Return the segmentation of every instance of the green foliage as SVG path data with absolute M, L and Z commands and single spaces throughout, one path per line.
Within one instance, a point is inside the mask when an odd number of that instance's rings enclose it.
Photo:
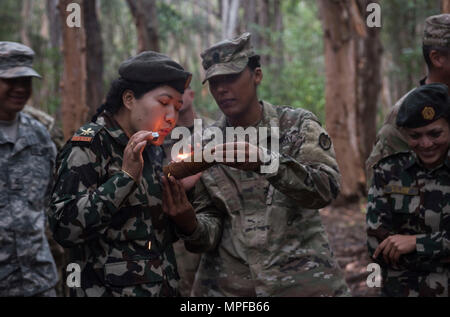
M 325 98 L 324 94 L 325 84 L 323 49 L 323 32 L 318 16 L 316 3 L 312 1 L 292 1 L 283 2 L 284 34 L 272 34 L 273 37 L 282 36 L 284 47 L 284 52 L 281 66 L 278 62 L 277 56 L 271 56 L 272 65 L 263 65 L 265 79 L 260 89 L 260 97 L 269 101 L 274 104 L 287 105 L 304 108 L 316 114 L 323 123 L 325 119 Z

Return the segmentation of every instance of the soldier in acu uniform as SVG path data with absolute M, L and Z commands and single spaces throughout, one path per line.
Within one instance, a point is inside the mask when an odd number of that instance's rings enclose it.
M 420 85 L 435 83 L 443 83 L 450 86 L 450 13 L 430 17 L 426 20 L 423 41 L 423 54 L 429 71 L 428 76 L 420 81 Z M 377 141 L 366 163 L 367 183 L 370 187 L 373 174 L 373 168 L 380 160 L 393 154 L 408 150 L 407 142 L 402 134 L 396 126 L 396 120 L 399 109 L 405 99 L 412 91 L 412 89 L 396 103 L 387 116 L 384 124 L 377 136 Z
M 46 219 L 45 209 L 49 201 L 52 187 L 52 175 L 56 154 L 56 149 L 45 127 L 36 120 L 22 111 L 32 92 L 32 77 L 41 78 L 32 68 L 34 53 L 31 49 L 21 44 L 9 42 L 0 42 L 0 247 L 0 296 L 55 296 L 54 287 L 58 280 L 55 264 L 45 234 Z
M 411 93 L 401 105 L 396 122 L 411 150 L 388 156 L 375 165 L 372 185 L 369 192 L 367 226 L 369 252 L 382 267 L 383 284 L 382 293 L 386 296 L 399 296 L 404 297 L 429 296 L 448 297 L 450 281 L 450 156 L 449 148 L 450 138 L 449 122 L 450 118 L 450 102 L 447 85 L 436 83 L 422 86 Z
M 122 63 L 119 70 L 120 78 L 113 83 L 105 104 L 99 109 L 94 121 L 80 128 L 58 156 L 56 182 L 49 211 L 50 226 L 56 241 L 66 248 L 70 249 L 72 261 L 81 266 L 81 287 L 73 289 L 73 296 L 177 296 L 178 273 L 172 244 L 176 239 L 174 227 L 168 216 L 162 212 L 161 204 L 162 190 L 160 184 L 162 169 L 163 151 L 161 146 L 176 124 L 184 90 L 189 84 L 191 75 L 178 64 L 164 55 L 152 52 L 144 52 Z
M 194 192 L 190 192 L 192 205 L 171 176 L 163 181 L 165 191 L 172 193 L 163 198 L 165 212 L 172 216 L 177 225 L 177 229 L 189 251 L 203 253 L 191 295 L 201 296 L 349 296 L 349 290 L 333 256 L 317 209 L 327 206 L 338 194 L 340 177 L 331 140 L 314 115 L 306 110 L 274 105 L 257 99 L 257 88 L 263 78 L 258 56 L 253 52 L 250 42 L 250 33 L 246 33 L 238 38 L 221 42 L 208 49 L 202 54 L 203 64 L 212 94 L 224 115 L 213 127 L 222 131 L 225 136 L 227 127 L 250 127 L 274 129 L 279 128 L 280 144 L 279 152 L 265 153 L 279 160 L 279 169 L 267 174 L 260 173 L 260 166 L 249 172 L 223 165 L 215 165 L 204 173 Z M 246 155 L 262 149 L 246 142 Z M 224 150 L 224 143 L 215 147 L 216 154 Z

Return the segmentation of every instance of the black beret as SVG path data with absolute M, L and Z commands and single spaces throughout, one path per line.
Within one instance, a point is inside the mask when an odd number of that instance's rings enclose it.
M 184 70 L 183 67 L 165 55 L 151 51 L 146 51 L 123 62 L 119 68 L 119 75 L 126 80 L 156 86 L 165 84 L 172 87 L 181 93 L 189 86 L 192 76 L 192 74 Z
M 397 127 L 416 128 L 423 127 L 449 115 L 450 111 L 449 104 L 448 87 L 444 84 L 438 83 L 432 83 L 434 84 L 424 85 L 416 89 L 407 96 L 400 107 L 397 117 Z

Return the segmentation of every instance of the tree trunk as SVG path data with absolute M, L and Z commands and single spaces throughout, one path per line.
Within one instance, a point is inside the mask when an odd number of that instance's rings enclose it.
M 137 30 L 138 36 L 138 48 L 139 52 L 147 51 L 150 50 L 159 52 L 160 48 L 158 30 L 158 18 L 157 13 L 156 0 L 126 0 L 129 6 L 135 22 Z
M 360 197 L 365 195 L 365 182 L 364 163 L 370 151 L 375 138 L 376 124 L 376 110 L 381 83 L 380 70 L 381 47 L 378 29 L 367 30 L 365 24 L 365 10 L 368 0 L 351 1 L 343 0 L 334 1 L 320 0 L 319 7 L 324 31 L 326 74 L 326 126 L 334 142 L 336 154 L 342 177 L 341 190 L 341 202 L 356 200 Z
M 450 0 L 442 0 L 442 13 L 445 14 L 449 14 L 450 12 Z
M 61 26 L 59 14 L 58 9 L 58 0 L 47 0 L 47 7 L 46 5 L 47 16 L 49 23 L 50 41 L 51 47 L 55 49 L 59 49 L 61 42 Z
M 21 42 L 25 45 L 29 47 L 32 47 L 31 43 L 28 33 L 29 35 L 28 29 L 29 29 L 31 12 L 32 10 L 32 4 L 31 0 L 24 0 L 22 1 L 22 5 L 21 18 L 22 22 L 20 36 L 21 34 Z
M 86 52 L 84 22 L 79 29 L 76 27 L 72 28 L 68 27 L 66 23 L 67 18 L 70 13 L 65 10 L 70 3 L 77 3 L 82 6 L 82 0 L 60 0 L 59 9 L 61 16 L 62 32 L 63 42 L 62 53 L 64 61 L 64 69 L 62 77 L 61 88 L 62 103 L 61 108 L 63 131 L 65 139 L 69 139 L 76 131 L 81 126 L 86 122 L 89 109 L 86 104 Z
M 229 39 L 237 35 L 236 33 L 237 29 L 239 13 L 239 8 L 240 0 L 222 0 L 221 2 L 222 8 L 221 6 L 222 20 L 222 39 Z
M 86 56 L 87 54 L 86 65 L 87 77 L 89 81 L 86 88 L 87 105 L 89 109 L 88 117 L 91 118 L 96 113 L 96 109 L 101 105 L 103 97 L 103 52 L 101 30 L 96 11 L 97 0 L 83 0 L 83 13 L 84 26 L 87 31 L 86 34 Z

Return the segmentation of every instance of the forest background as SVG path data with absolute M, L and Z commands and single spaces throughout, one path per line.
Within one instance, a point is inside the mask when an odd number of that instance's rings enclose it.
M 390 106 L 427 74 L 420 49 L 425 17 L 443 12 L 448 1 L 428 0 L 316 0 L 76 0 L 1 0 L 0 5 L 0 40 L 21 42 L 33 48 L 36 53 L 35 67 L 44 79 L 34 81 L 34 92 L 30 105 L 46 112 L 56 119 L 56 124 L 62 128 L 66 139 L 95 112 L 103 100 L 111 82 L 116 78 L 119 63 L 140 51 L 150 49 L 165 53 L 178 61 L 194 74 L 192 87 L 196 92 L 195 109 L 203 115 L 217 120 L 220 113 L 206 86 L 200 85 L 203 74 L 200 56 L 202 50 L 219 41 L 248 31 L 252 33 L 255 49 L 262 57 L 264 79 L 259 91 L 260 98 L 275 104 L 306 108 L 316 114 L 332 136 L 343 176 L 342 202 L 354 202 L 366 196 L 364 163 L 369 154 L 378 130 Z M 82 9 L 82 28 L 68 28 L 65 22 L 69 13 L 65 9 L 72 3 L 78 3 Z M 365 22 L 370 13 L 367 9 L 370 3 L 379 3 L 381 10 L 381 28 L 368 28 Z

